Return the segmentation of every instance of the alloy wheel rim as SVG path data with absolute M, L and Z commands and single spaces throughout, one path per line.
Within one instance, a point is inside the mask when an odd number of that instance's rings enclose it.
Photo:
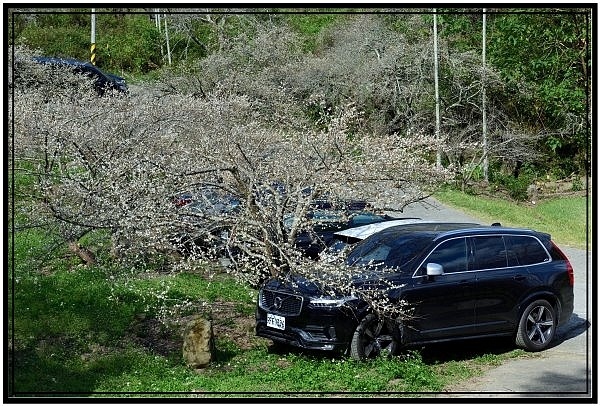
M 554 321 L 551 312 L 544 306 L 538 306 L 532 309 L 527 318 L 527 335 L 530 341 L 538 345 L 542 345 L 547 343 L 551 339 L 554 327 Z
M 364 331 L 363 341 L 364 347 L 364 352 L 366 357 L 373 357 L 379 355 L 382 351 L 389 350 L 392 339 L 390 335 L 381 335 L 384 323 L 380 320 L 373 320 Z

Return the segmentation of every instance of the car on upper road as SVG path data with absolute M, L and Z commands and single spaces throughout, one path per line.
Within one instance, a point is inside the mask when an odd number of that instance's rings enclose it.
M 34 61 L 45 66 L 56 67 L 70 69 L 74 74 L 83 75 L 92 79 L 94 90 L 101 96 L 114 92 L 123 94 L 128 92 L 128 87 L 124 78 L 116 75 L 105 72 L 89 62 L 82 61 L 70 58 L 46 57 L 33 57 Z
M 454 340 L 495 336 L 511 336 L 518 347 L 531 351 L 544 350 L 552 344 L 557 327 L 567 322 L 573 313 L 574 297 L 573 292 L 574 280 L 572 264 L 552 240 L 549 234 L 528 229 L 455 223 L 418 221 L 385 229 L 369 236 L 355 245 L 345 258 L 345 266 L 355 271 L 348 285 L 331 286 L 297 275 L 270 279 L 259 290 L 256 312 L 256 335 L 281 343 L 308 349 L 343 351 L 358 360 L 373 357 L 383 352 L 394 354 L 404 347 Z M 394 317 L 377 312 L 362 293 L 369 291 L 379 294 L 385 302 L 397 307 L 397 314 L 405 314 L 404 302 L 411 307 L 410 316 Z

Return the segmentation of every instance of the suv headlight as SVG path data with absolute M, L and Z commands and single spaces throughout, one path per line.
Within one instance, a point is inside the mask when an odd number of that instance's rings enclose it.
M 315 307 L 324 308 L 328 308 L 341 307 L 346 303 L 350 301 L 358 299 L 358 298 L 352 295 L 351 296 L 347 296 L 339 298 L 310 298 L 310 306 Z

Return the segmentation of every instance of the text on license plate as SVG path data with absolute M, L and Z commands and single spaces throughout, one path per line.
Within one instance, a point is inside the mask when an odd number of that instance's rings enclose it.
M 280 316 L 272 314 L 267 314 L 267 327 L 270 327 L 282 330 L 285 330 L 285 317 Z

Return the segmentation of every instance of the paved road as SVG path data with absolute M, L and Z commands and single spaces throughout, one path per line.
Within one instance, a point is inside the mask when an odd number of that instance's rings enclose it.
M 592 315 L 591 298 L 591 287 L 588 274 L 591 268 L 591 254 L 583 250 L 559 246 L 569 258 L 574 269 L 575 281 L 574 291 L 575 295 L 574 313 L 568 324 L 558 329 L 554 346 L 546 351 L 534 354 L 530 357 L 508 360 L 500 366 L 489 370 L 480 376 L 452 387 L 451 392 L 443 396 L 452 397 L 499 398 L 529 397 L 578 398 L 594 398 L 598 394 L 592 392 L 592 379 L 598 379 L 592 373 L 591 366 L 596 355 L 592 353 L 592 329 L 589 324 Z M 443 205 L 433 198 L 405 207 L 402 213 L 393 213 L 399 217 L 419 217 L 424 219 L 483 223 L 485 222 Z

